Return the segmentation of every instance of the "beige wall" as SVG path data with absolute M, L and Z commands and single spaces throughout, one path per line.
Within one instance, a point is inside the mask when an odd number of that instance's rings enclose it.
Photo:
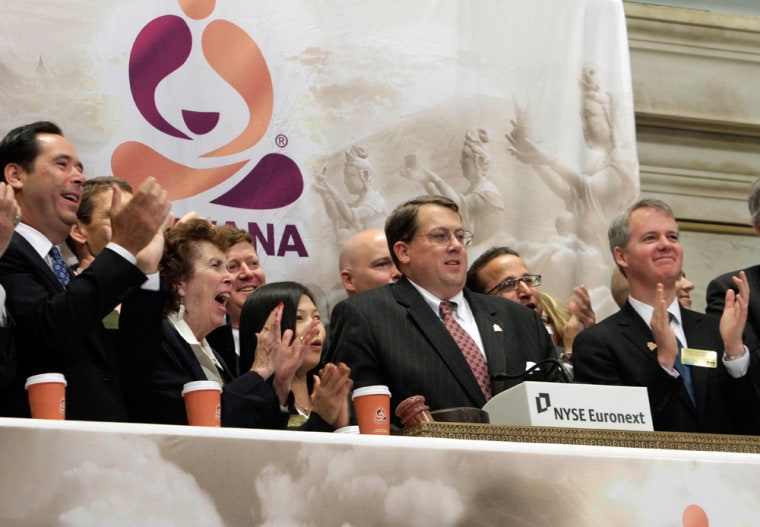
M 625 2 L 634 89 L 638 151 L 641 168 L 641 191 L 643 197 L 655 197 L 668 201 L 684 229 L 685 271 L 696 285 L 694 309 L 704 310 L 704 291 L 708 281 L 718 274 L 760 262 L 760 242 L 748 227 L 747 197 L 751 184 L 760 174 L 760 22 L 760 18 L 717 14 L 692 10 Z

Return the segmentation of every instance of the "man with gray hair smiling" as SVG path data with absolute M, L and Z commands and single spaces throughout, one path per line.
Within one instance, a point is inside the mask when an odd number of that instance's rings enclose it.
M 759 421 L 757 417 L 759 401 L 751 379 L 758 374 L 750 365 L 750 353 L 742 338 L 747 316 L 748 285 L 743 272 L 732 280 L 740 293 L 729 290 L 725 297 L 725 306 L 720 319 L 683 308 L 676 297 L 676 282 L 682 273 L 683 251 L 679 238 L 679 229 L 670 206 L 659 200 L 645 199 L 634 204 L 612 222 L 608 232 L 610 247 L 617 266 L 628 280 L 630 296 L 619 312 L 579 333 L 574 342 L 574 369 L 576 382 L 597 384 L 643 386 L 647 388 L 655 431 L 757 434 Z

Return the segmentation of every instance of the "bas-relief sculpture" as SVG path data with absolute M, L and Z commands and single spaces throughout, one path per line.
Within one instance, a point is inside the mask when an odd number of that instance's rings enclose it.
M 343 197 L 327 179 L 327 165 L 323 165 L 314 175 L 313 186 L 322 199 L 327 213 L 331 221 L 335 232 L 336 246 L 340 247 L 352 236 L 360 231 L 372 228 L 382 228 L 388 212 L 383 196 L 373 188 L 374 175 L 372 166 L 369 161 L 369 154 L 363 147 L 353 145 L 345 153 L 345 161 L 343 173 L 346 188 L 355 198 L 350 202 Z
M 455 201 L 459 206 L 463 222 L 475 235 L 475 245 L 485 248 L 498 242 L 504 229 L 503 215 L 504 203 L 502 196 L 497 186 L 489 177 L 490 157 L 488 145 L 489 139 L 488 132 L 481 128 L 471 128 L 465 134 L 460 161 L 463 176 L 467 181 L 468 187 L 461 193 L 430 169 L 417 167 L 415 163 L 406 163 L 406 168 L 401 171 L 401 175 L 420 184 L 428 195 L 443 195 Z
M 395 204 L 417 193 L 409 184 L 418 185 L 420 193 L 445 195 L 459 204 L 464 223 L 475 235 L 469 252 L 472 259 L 488 247 L 508 243 L 520 251 L 532 269 L 546 276 L 547 290 L 561 298 L 569 297 L 573 286 L 583 283 L 589 288 L 596 311 L 604 316 L 614 311 L 614 303 L 609 293 L 609 279 L 612 267 L 606 235 L 608 222 L 638 197 L 638 165 L 635 148 L 623 139 L 616 98 L 601 87 L 593 68 L 583 68 L 580 77 L 580 122 L 583 132 L 582 151 L 574 159 L 562 160 L 541 139 L 541 130 L 551 125 L 534 118 L 528 106 L 516 105 L 511 121 L 511 129 L 502 136 L 503 146 L 513 157 L 517 165 L 527 167 L 534 180 L 522 187 L 513 167 L 503 162 L 492 172 L 492 136 L 484 126 L 465 128 L 459 161 L 461 171 L 439 171 L 441 167 L 418 166 L 418 160 L 427 159 L 426 165 L 438 158 L 423 150 L 405 154 L 401 144 L 383 143 L 377 156 L 397 156 L 403 168 L 384 177 L 380 190 L 375 189 L 375 175 L 366 149 L 354 144 L 345 151 L 344 184 L 352 198 L 347 200 L 330 180 L 326 163 L 314 171 L 312 186 L 322 200 L 333 230 L 336 247 L 340 247 L 353 234 L 366 228 L 382 228 L 386 217 Z M 524 226 L 542 224 L 553 225 L 554 235 L 542 237 Z M 507 214 L 520 206 L 526 211 L 525 219 L 514 225 Z M 545 206 L 547 200 L 541 196 L 543 189 L 560 200 L 561 206 Z M 504 186 L 514 191 L 508 204 L 504 197 Z M 437 134 L 437 141 L 444 141 L 447 134 Z
M 551 152 L 544 149 L 532 123 L 529 108 L 516 105 L 512 129 L 506 136 L 509 143 L 509 151 L 516 160 L 530 167 L 549 191 L 562 200 L 565 211 L 554 211 L 556 235 L 547 242 L 518 241 L 530 266 L 543 273 L 550 273 L 568 287 L 579 280 L 585 283 L 591 292 L 595 309 L 602 314 L 609 314 L 613 308 L 609 301 L 609 278 L 612 268 L 607 237 L 607 228 L 611 220 L 638 197 L 638 165 L 635 148 L 622 140 L 617 118 L 618 107 L 615 97 L 601 88 L 593 68 L 584 68 L 580 80 L 581 94 L 581 119 L 585 148 L 580 157 L 583 166 L 560 160 Z

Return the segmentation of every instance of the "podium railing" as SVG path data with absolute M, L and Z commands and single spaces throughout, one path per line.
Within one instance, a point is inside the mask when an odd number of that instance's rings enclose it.
M 678 450 L 705 451 L 760 454 L 760 436 L 750 436 L 694 433 L 599 430 L 547 427 L 434 422 L 426 422 L 402 429 L 399 435 L 425 437 L 529 443 L 562 444 Z

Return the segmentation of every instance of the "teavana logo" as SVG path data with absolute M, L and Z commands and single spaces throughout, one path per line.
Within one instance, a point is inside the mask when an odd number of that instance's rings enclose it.
M 539 393 L 535 399 L 536 403 L 537 412 L 540 413 L 547 411 L 551 406 L 550 397 L 548 393 Z
M 258 44 L 241 28 L 229 21 L 221 19 L 211 20 L 203 30 L 199 44 L 205 60 L 218 76 L 236 92 L 247 111 L 249 119 L 244 128 L 231 138 L 225 126 L 217 127 L 221 114 L 213 108 L 215 94 L 211 92 L 202 97 L 204 108 L 159 108 L 157 94 L 162 83 L 189 60 L 198 59 L 192 52 L 194 44 L 192 28 L 184 18 L 167 13 L 149 22 L 136 37 L 129 57 L 129 84 L 136 108 L 153 129 L 178 140 L 175 154 L 182 159 L 175 160 L 139 141 L 126 141 L 115 148 L 111 161 L 113 174 L 126 180 L 137 188 L 147 174 L 153 175 L 166 190 L 170 200 L 184 199 L 202 193 L 239 173 L 253 159 L 245 153 L 261 141 L 267 132 L 273 113 L 274 90 L 268 65 Z M 296 201 L 303 191 L 303 179 L 299 168 L 290 157 L 277 153 L 268 153 L 258 160 L 254 168 L 236 185 L 211 202 L 224 206 L 256 210 L 266 210 L 284 207 Z M 188 19 L 199 21 L 211 15 L 217 0 L 179 0 L 180 7 Z M 218 145 L 211 150 L 186 143 L 207 135 Z M 276 143 L 281 149 L 287 144 L 287 136 L 278 136 Z M 203 93 L 204 85 L 200 82 L 187 90 Z M 182 116 L 183 123 L 170 122 L 170 116 Z

